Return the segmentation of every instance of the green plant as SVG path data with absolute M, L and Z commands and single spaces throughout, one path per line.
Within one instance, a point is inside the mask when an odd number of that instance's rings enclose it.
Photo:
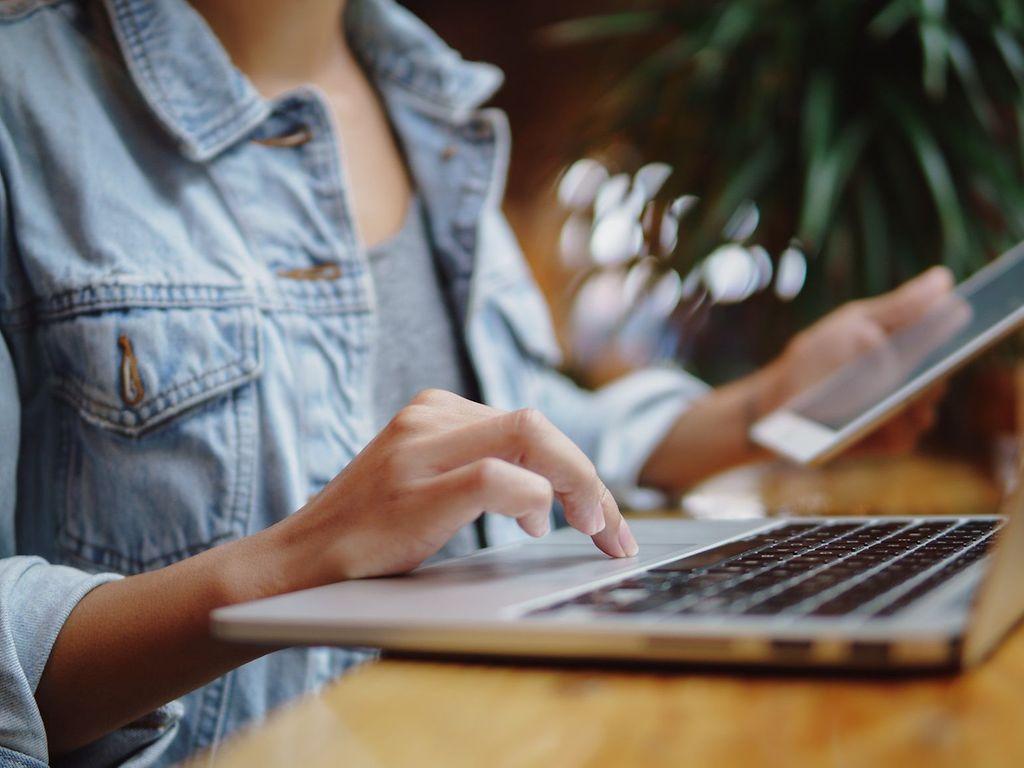
M 814 314 L 851 296 L 879 292 L 940 260 L 961 277 L 1024 235 L 1024 10 L 1018 0 L 687 0 L 650 0 L 628 4 L 629 10 L 563 22 L 548 30 L 548 38 L 561 42 L 598 42 L 609 47 L 610 89 L 589 114 L 580 153 L 596 151 L 612 142 L 627 143 L 642 161 L 660 160 L 674 167 L 668 192 L 697 194 L 702 200 L 701 211 L 665 261 L 684 275 L 720 242 L 723 227 L 744 201 L 754 201 L 761 213 L 758 239 L 775 257 L 793 241 L 810 257 L 811 270 L 802 301 Z

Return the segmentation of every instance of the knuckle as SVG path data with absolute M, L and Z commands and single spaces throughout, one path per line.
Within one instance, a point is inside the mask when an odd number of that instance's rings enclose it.
M 529 493 L 529 500 L 531 507 L 535 506 L 538 509 L 549 509 L 554 499 L 554 492 L 552 484 L 545 477 L 538 475 L 534 475 L 534 481 L 530 484 Z
M 837 327 L 847 332 L 856 332 L 860 329 L 866 326 L 872 325 L 869 316 L 868 311 L 862 301 L 854 301 L 842 307 L 837 314 Z
M 547 512 L 550 510 L 554 502 L 554 490 L 552 484 L 546 480 L 539 486 L 538 499 L 538 504 Z
M 858 328 L 855 338 L 857 346 L 866 351 L 875 348 L 884 342 L 886 337 L 883 331 L 873 324 L 864 324 Z
M 498 482 L 503 475 L 504 463 L 499 459 L 491 457 L 480 459 L 474 466 L 474 470 L 471 474 L 470 484 L 476 490 L 481 490 L 489 488 Z
M 423 422 L 423 419 L 425 406 L 419 405 L 409 405 L 400 410 L 392 419 L 390 425 L 393 432 L 399 434 L 408 434 L 417 430 Z
M 606 513 L 611 509 L 618 513 L 618 508 L 613 496 L 608 488 L 597 476 L 595 471 L 594 482 L 598 485 L 597 500 L 597 504 L 605 509 Z
M 843 306 L 842 311 L 845 316 L 850 319 L 858 319 L 862 318 L 866 315 L 867 309 L 866 301 L 863 299 L 857 299 L 849 302 Z
M 533 435 L 547 427 L 549 423 L 547 419 L 542 412 L 534 408 L 524 408 L 514 411 L 509 414 L 509 422 L 511 426 L 511 430 L 515 435 L 526 436 Z
M 377 476 L 382 486 L 392 487 L 401 482 L 401 478 L 405 475 L 405 459 L 397 452 L 393 451 L 389 451 L 380 457 L 377 463 L 376 470 Z
M 428 388 L 420 391 L 416 394 L 410 402 L 411 405 L 428 406 L 435 406 L 445 401 L 449 393 L 437 388 Z

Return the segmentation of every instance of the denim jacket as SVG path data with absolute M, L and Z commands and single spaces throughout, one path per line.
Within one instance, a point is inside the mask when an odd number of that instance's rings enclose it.
M 204 22 L 184 0 L 0 0 L 0 681 L 0 765 L 38 765 L 47 759 L 46 739 L 33 695 L 55 637 L 77 600 L 102 581 L 163 566 L 228 540 L 261 530 L 298 509 L 371 439 L 372 380 L 376 318 L 373 285 L 356 231 L 332 118 L 321 93 L 309 86 L 266 101 L 232 64 Z M 631 486 L 643 462 L 688 401 L 705 391 L 701 384 L 675 369 L 644 370 L 597 392 L 583 391 L 557 372 L 559 354 L 544 303 L 499 209 L 510 145 L 503 114 L 481 107 L 501 82 L 496 68 L 462 60 L 409 13 L 388 0 L 353 0 L 345 21 L 352 43 L 381 95 L 428 218 L 432 241 L 485 401 L 502 409 L 537 406 L 585 450 L 613 489 Z M 357 658 L 351 650 L 287 649 L 246 665 L 64 760 L 79 765 L 152 765 L 176 762 L 284 702 L 329 681 Z M 514 521 L 487 516 L 488 540 L 498 544 L 519 535 Z

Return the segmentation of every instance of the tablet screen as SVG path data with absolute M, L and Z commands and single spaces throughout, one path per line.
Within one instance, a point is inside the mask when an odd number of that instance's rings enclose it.
M 1024 246 L 1018 246 L 962 284 L 945 300 L 919 320 L 893 333 L 887 342 L 843 368 L 787 405 L 786 410 L 840 432 L 876 407 L 911 394 L 1019 324 L 1024 312 Z

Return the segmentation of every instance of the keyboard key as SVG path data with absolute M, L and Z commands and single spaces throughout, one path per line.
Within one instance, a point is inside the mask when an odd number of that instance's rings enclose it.
M 949 562 L 873 615 L 891 615 L 982 557 L 998 521 L 977 520 L 958 524 L 954 521 L 811 524 L 791 523 L 673 561 L 534 613 L 591 611 L 596 614 L 637 615 L 708 615 L 723 614 L 772 615 L 782 613 L 841 616 L 862 608 L 945 561 Z
M 883 617 L 890 616 L 919 599 L 938 586 L 951 578 L 982 558 L 987 552 L 990 542 L 984 541 L 976 544 L 948 563 L 935 573 L 929 576 L 891 602 L 874 612 L 874 616 Z M 985 530 L 979 528 L 975 530 Z

